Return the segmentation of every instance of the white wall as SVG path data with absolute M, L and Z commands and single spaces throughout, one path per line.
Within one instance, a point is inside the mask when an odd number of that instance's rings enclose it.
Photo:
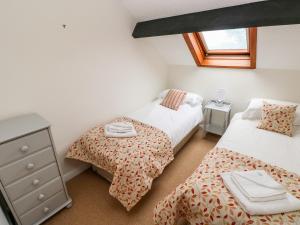
M 69 145 L 85 131 L 100 122 L 106 121 L 114 117 L 135 109 L 153 99 L 159 91 L 165 88 L 167 68 L 165 64 L 154 50 L 142 40 L 135 40 L 130 36 L 135 23 L 118 2 L 114 0 L 89 0 L 85 1 L 75 0 L 53 0 L 49 1 L 31 0 L 24 1 L 11 0 L 2 2 L 0 10 L 0 103 L 0 119 L 24 113 L 37 112 L 51 122 L 58 153 L 63 164 L 64 173 L 70 173 L 81 165 L 64 159 L 64 155 Z M 62 24 L 67 24 L 66 30 L 62 28 Z
M 170 65 L 169 69 L 168 84 L 169 88 L 176 87 L 196 92 L 202 95 L 207 100 L 214 98 L 216 89 L 221 88 L 225 88 L 228 101 L 233 102 L 233 112 L 241 111 L 245 109 L 250 99 L 254 97 L 265 97 L 300 102 L 300 93 L 299 89 L 300 79 L 300 65 L 299 61 L 300 47 L 299 41 L 300 39 L 300 25 L 291 25 L 287 26 L 267 27 L 258 28 L 257 65 L 257 70 L 222 69 L 204 68 L 196 67 L 192 57 L 181 37 L 171 36 L 156 38 L 149 40 L 161 53 L 168 61 Z M 177 53 L 171 54 L 170 49 Z M 168 39 L 171 44 L 167 45 Z
M 272 98 L 300 102 L 300 93 L 299 89 L 300 79 L 300 71 L 294 70 L 267 69 L 245 70 L 238 69 L 232 70 L 228 69 L 198 68 L 194 66 L 171 66 L 169 70 L 169 88 L 179 88 L 201 94 L 206 100 L 214 98 L 217 88 L 224 88 L 226 91 L 226 99 L 233 103 L 233 112 L 243 111 L 251 98 L 256 97 Z
M 65 173 L 71 173 L 82 164 L 64 160 L 64 155 L 69 145 L 85 131 L 96 124 L 135 109 L 152 99 L 161 90 L 168 86 L 182 88 L 200 93 L 207 99 L 213 98 L 216 88 L 226 88 L 228 100 L 233 102 L 235 111 L 241 111 L 251 97 L 260 96 L 292 100 L 300 102 L 300 94 L 298 86 L 300 82 L 300 64 L 298 58 L 300 51 L 300 25 L 259 28 L 258 37 L 258 70 L 205 69 L 196 67 L 181 35 L 134 40 L 131 35 L 135 23 L 117 0 L 62 0 L 43 1 L 33 0 L 22 1 L 11 0 L 2 2 L 0 9 L 0 119 L 28 112 L 37 112 L 50 121 L 58 151 Z M 67 24 L 66 30 L 62 28 L 62 24 Z M 171 65 L 167 68 L 165 62 Z

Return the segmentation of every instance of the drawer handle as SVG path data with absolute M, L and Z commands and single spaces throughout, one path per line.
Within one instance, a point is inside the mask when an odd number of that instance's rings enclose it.
M 21 147 L 20 150 L 21 152 L 25 153 L 29 150 L 29 146 L 25 145 Z
M 47 207 L 45 207 L 43 211 L 45 212 L 43 213 L 47 213 L 51 210 Z
M 35 187 L 36 186 L 40 183 L 40 180 L 38 179 L 34 179 L 32 183 Z
M 32 163 L 30 163 L 25 167 L 29 170 L 33 169 L 35 165 Z
M 43 200 L 45 197 L 45 195 L 44 194 L 40 194 L 38 197 L 39 200 Z

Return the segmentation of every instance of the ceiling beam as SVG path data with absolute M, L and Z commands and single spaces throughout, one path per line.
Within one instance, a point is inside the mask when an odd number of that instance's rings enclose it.
M 196 32 L 226 29 L 271 26 L 279 25 L 300 24 L 300 0 L 267 0 L 269 1 L 264 1 L 252 3 L 229 7 L 217 9 L 182 15 L 146 21 L 137 23 L 133 32 L 133 37 L 137 38 L 158 36 Z

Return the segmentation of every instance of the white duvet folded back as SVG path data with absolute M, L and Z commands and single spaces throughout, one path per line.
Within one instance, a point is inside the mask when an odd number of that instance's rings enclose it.
M 247 120 L 241 119 L 241 113 L 236 113 L 231 121 L 229 126 L 219 142 L 218 141 L 217 147 L 224 148 L 243 154 L 250 156 L 269 164 L 280 167 L 290 172 L 294 172 L 300 175 L 300 168 L 299 164 L 300 160 L 300 126 L 295 126 L 293 138 L 291 137 L 277 133 L 264 130 L 257 128 L 259 121 L 255 120 Z
M 160 105 L 161 99 L 150 103 L 138 110 L 127 115 L 129 117 L 155 127 L 165 132 L 170 138 L 172 143 L 172 147 L 176 146 L 194 127 L 202 121 L 203 117 L 201 104 L 197 106 L 193 107 L 187 104 L 181 105 L 177 111 L 164 107 Z

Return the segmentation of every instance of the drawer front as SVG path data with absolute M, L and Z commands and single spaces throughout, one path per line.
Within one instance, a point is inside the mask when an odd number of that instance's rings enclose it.
M 49 148 L 44 149 L 25 158 L 10 164 L 1 168 L 0 169 L 0 176 L 2 183 L 6 186 L 16 180 L 24 177 L 30 174 L 51 163 L 55 161 L 54 153 L 52 149 L 52 147 L 47 147 Z
M 22 225 L 30 225 L 34 224 L 40 220 L 46 217 L 53 211 L 64 204 L 67 200 L 67 198 L 64 192 L 59 192 L 54 196 L 49 199 L 48 200 L 37 207 L 28 212 L 22 216 L 20 218 Z
M 13 201 L 13 205 L 18 215 L 22 215 L 31 209 L 37 206 L 48 199 L 53 196 L 57 193 L 63 190 L 63 186 L 60 177 L 58 177 L 36 190 L 26 195 L 14 202 Z
M 37 189 L 51 180 L 60 175 L 56 163 L 52 163 L 54 164 L 49 165 L 34 173 L 33 174 L 19 180 L 7 186 L 6 187 L 6 191 L 11 201 L 14 201 L 24 195 L 28 193 Z
M 44 130 L 21 138 L 19 138 L 10 142 L 0 145 L 0 166 L 2 166 L 22 158 L 30 154 L 46 147 L 51 146 L 51 141 L 49 135 L 48 130 Z

